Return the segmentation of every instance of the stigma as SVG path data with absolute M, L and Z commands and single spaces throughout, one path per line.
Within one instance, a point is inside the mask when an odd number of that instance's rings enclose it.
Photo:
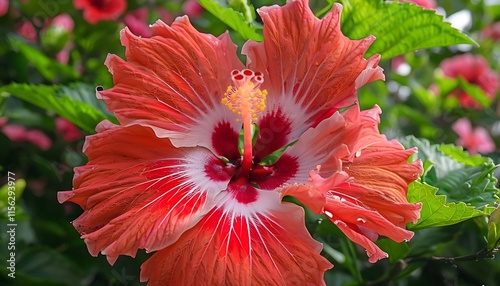
M 258 118 L 258 114 L 264 111 L 266 107 L 265 103 L 266 101 L 267 91 L 259 89 L 260 86 L 263 82 L 263 74 L 260 72 L 255 72 L 249 69 L 245 69 L 243 70 L 232 70 L 231 75 L 233 85 L 228 87 L 221 102 L 228 107 L 228 109 L 235 113 L 240 115 L 244 118 L 248 116 L 255 122 Z

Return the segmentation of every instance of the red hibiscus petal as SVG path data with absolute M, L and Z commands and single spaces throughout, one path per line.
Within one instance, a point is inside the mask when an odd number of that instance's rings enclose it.
M 264 73 L 265 80 L 262 87 L 268 90 L 267 113 L 275 113 L 280 109 L 289 117 L 284 121 L 290 121 L 291 129 L 287 142 L 294 141 L 308 128 L 319 123 L 325 113 L 330 115 L 339 108 L 347 106 L 355 102 L 356 98 L 356 88 L 372 80 L 384 78 L 382 71 L 377 65 L 380 56 L 375 56 L 368 60 L 363 57 L 370 44 L 374 41 L 374 37 L 370 37 L 360 40 L 351 40 L 344 36 L 340 30 L 340 16 L 341 8 L 340 4 L 335 4 L 331 12 L 321 19 L 316 18 L 310 9 L 307 0 L 291 1 L 282 7 L 275 6 L 260 8 L 259 13 L 264 23 L 264 41 L 260 43 L 249 41 L 243 46 L 242 53 L 247 55 L 250 68 Z
M 296 205 L 286 203 L 276 205 L 265 213 L 249 215 L 241 215 L 219 209 L 213 209 L 194 227 L 188 231 L 174 244 L 156 253 L 142 265 L 141 281 L 149 281 L 149 285 L 280 285 L 284 284 L 295 285 L 324 285 L 323 276 L 325 270 L 331 268 L 331 264 L 319 254 L 322 246 L 311 238 L 304 225 L 304 211 Z M 277 193 L 267 193 L 275 195 L 274 200 L 278 202 Z
M 217 125 L 228 122 L 237 134 L 242 124 L 236 122 L 236 115 L 222 105 L 221 100 L 228 86 L 232 84 L 230 74 L 233 69 L 242 69 L 243 65 L 236 56 L 236 47 L 231 41 L 227 33 L 216 38 L 212 35 L 199 33 L 190 23 L 186 16 L 178 19 L 170 26 L 160 21 L 151 27 L 153 35 L 149 38 L 141 38 L 134 35 L 126 28 L 122 31 L 121 40 L 126 49 L 126 61 L 112 54 L 108 57 L 106 64 L 112 74 L 115 85 L 111 89 L 98 92 L 98 96 L 106 101 L 109 109 L 114 112 L 121 124 L 126 125 L 136 123 L 152 127 L 158 137 L 170 137 L 174 146 L 203 146 L 213 150 L 211 134 Z
M 287 149 L 285 153 L 296 158 L 299 165 L 297 175 L 292 182 L 302 182 L 307 181 L 309 172 L 314 169 L 319 165 L 323 165 L 322 169 L 326 169 L 334 171 L 338 171 L 341 165 L 340 158 L 348 157 L 351 155 L 352 149 L 360 139 L 361 127 L 359 116 L 359 107 L 355 106 L 341 114 L 337 112 L 328 118 L 319 123 L 315 128 L 311 128 L 303 133 L 295 144 Z
M 336 173 L 325 179 L 318 175 L 319 171 L 311 172 L 311 185 L 303 184 L 299 184 L 285 187 L 282 190 L 282 196 L 288 195 L 292 196 L 302 202 L 306 206 L 316 213 L 323 213 L 343 231 L 349 239 L 365 248 L 370 262 L 375 262 L 380 259 L 388 257 L 386 253 L 373 243 L 379 235 L 383 235 L 395 241 L 400 242 L 410 240 L 413 236 L 413 232 L 405 230 L 402 226 L 393 223 L 390 218 L 385 216 L 385 212 L 391 207 L 395 209 L 394 213 L 403 213 L 407 211 L 402 208 L 409 207 L 407 212 L 414 213 L 419 213 L 421 206 L 409 204 L 399 204 L 381 196 L 374 197 L 372 201 L 381 201 L 383 205 L 368 206 L 364 197 L 356 198 L 356 192 L 352 197 L 350 192 L 338 192 L 338 190 L 344 188 L 348 189 L 352 179 L 344 172 Z
M 409 240 L 414 233 L 403 229 L 408 222 L 416 222 L 420 216 L 421 204 L 409 204 L 406 197 L 409 183 L 417 179 L 422 170 L 421 161 L 409 163 L 408 158 L 417 151 L 413 149 L 406 150 L 396 141 L 390 141 L 378 131 L 380 109 L 376 107 L 360 112 L 358 106 L 354 106 L 341 114 L 336 113 L 313 128 L 306 131 L 286 153 L 297 158 L 301 172 L 306 168 L 314 169 L 313 164 L 322 165 L 310 173 L 309 183 L 285 186 L 281 191 L 283 196 L 288 195 L 293 196 L 316 213 L 324 213 L 341 228 L 344 233 L 355 242 L 366 248 L 371 262 L 387 256 L 370 240 L 381 234 L 397 241 Z
M 358 204 L 344 200 L 340 197 L 333 198 L 329 197 L 324 208 L 328 218 L 335 222 L 338 220 L 342 221 L 347 224 L 356 225 L 372 230 L 378 234 L 383 235 L 397 242 L 401 242 L 406 240 L 410 240 L 413 236 L 413 232 L 404 229 L 396 226 L 384 217 L 376 210 L 372 210 Z M 363 244 L 362 246 L 366 248 Z
M 72 223 L 82 235 L 92 255 L 97 255 L 100 251 L 107 256 L 110 263 L 114 263 L 119 254 L 134 256 L 139 247 L 151 251 L 160 249 L 176 241 L 180 235 L 201 219 L 214 205 L 213 197 L 226 187 L 231 175 L 222 180 L 221 173 L 217 182 L 204 170 L 214 156 L 205 148 L 174 148 L 168 139 L 157 138 L 151 129 L 137 125 L 126 127 L 114 126 L 107 122 L 98 127 L 100 133 L 87 137 L 84 150 L 89 159 L 88 165 L 75 169 L 74 190 L 58 193 L 59 202 L 71 201 L 78 204 L 84 209 L 84 213 Z
M 374 263 L 381 259 L 387 258 L 388 254 L 383 251 L 372 241 L 364 234 L 356 231 L 343 221 L 338 220 L 334 221 L 334 222 L 345 235 L 352 241 L 359 245 L 363 246 L 366 250 L 369 262 Z

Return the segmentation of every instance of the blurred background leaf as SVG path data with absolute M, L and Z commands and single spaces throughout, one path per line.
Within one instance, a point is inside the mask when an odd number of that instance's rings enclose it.
M 500 259 L 474 259 L 450 264 L 433 258 L 469 257 L 484 250 L 493 251 L 499 242 L 498 196 L 497 165 L 500 161 L 500 110 L 498 89 L 492 94 L 486 94 L 482 80 L 473 81 L 464 76 L 446 76 L 441 65 L 444 60 L 467 54 L 483 58 L 487 65 L 476 69 L 465 66 L 461 69 L 473 75 L 487 69 L 500 73 L 500 44 L 493 34 L 485 37 L 485 31 L 500 20 L 500 5 L 494 1 L 437 0 L 435 10 L 421 8 L 413 4 L 376 0 L 343 0 L 342 31 L 351 38 L 360 39 L 372 34 L 377 38 L 366 56 L 380 52 L 386 81 L 376 81 L 358 90 L 360 108 L 365 110 L 376 104 L 382 108 L 380 131 L 390 138 L 400 138 L 406 148 L 417 147 L 425 172 L 419 181 L 410 185 L 409 200 L 423 203 L 422 215 L 417 224 L 408 226 L 416 233 L 410 241 L 397 243 L 382 237 L 376 242 L 390 257 L 374 264 L 368 263 L 365 252 L 354 244 L 329 220 L 306 210 L 306 225 L 315 239 L 323 243 L 323 255 L 336 266 L 325 273 L 326 285 L 495 285 L 500 279 Z M 0 285 L 144 285 L 139 280 L 140 265 L 151 255 L 139 250 L 136 258 L 120 257 L 112 267 L 102 255 L 91 257 L 83 240 L 70 222 L 81 214 L 80 207 L 57 203 L 57 191 L 72 189 L 73 168 L 85 164 L 87 159 L 82 152 L 85 135 L 93 134 L 97 123 L 105 119 L 116 121 L 103 102 L 95 97 L 96 86 L 113 87 L 113 80 L 104 62 L 109 52 L 124 58 L 124 49 L 120 42 L 120 30 L 134 22 L 145 29 L 159 18 L 169 25 L 178 16 L 187 14 L 197 30 L 217 36 L 228 30 L 232 39 L 240 48 L 247 39 L 262 41 L 262 21 L 254 9 L 275 4 L 284 5 L 286 0 L 200 0 L 201 6 L 194 1 L 167 1 L 127 0 L 127 10 L 116 19 L 89 24 L 81 11 L 74 9 L 73 1 L 12 0 L 6 13 L 0 16 L 0 147 L 0 171 L 16 173 L 18 276 L 13 284 L 4 265 L 9 254 L 4 246 L 0 250 Z M 479 130 L 491 137 L 494 148 L 487 151 L 476 150 L 456 132 L 453 126 L 462 117 L 470 121 L 470 141 L 477 145 L 487 139 L 477 137 Z M 310 0 L 309 4 L 316 15 L 323 17 L 337 0 Z M 68 141 L 57 123 L 62 116 L 74 124 L 79 136 Z M 35 140 L 14 140 L 6 131 L 8 127 L 38 134 Z M 63 30 L 50 24 L 59 15 L 67 15 L 74 23 L 73 29 Z M 463 106 L 455 91 L 462 90 L 479 104 L 474 108 Z M 7 241 L 5 223 L 0 228 L 0 241 Z M 5 188 L 1 187 L 0 198 L 5 198 Z M 3 218 L 6 204 L 0 204 Z M 42 136 L 46 144 L 39 144 Z
M 83 129 L 91 132 L 95 130 L 95 126 L 102 120 L 107 119 L 115 121 L 113 117 L 105 111 L 103 103 L 97 100 L 95 96 L 95 88 L 92 88 L 88 85 L 82 83 L 74 84 L 70 86 L 57 86 L 20 84 L 15 83 L 0 87 L 0 93 L 6 93 L 31 103 L 47 110 L 49 110 L 71 121 Z

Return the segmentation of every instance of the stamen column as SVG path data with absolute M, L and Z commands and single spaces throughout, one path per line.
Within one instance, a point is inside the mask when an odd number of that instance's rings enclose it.
M 257 114 L 265 110 L 265 102 L 267 94 L 267 90 L 260 90 L 259 87 L 263 81 L 262 73 L 253 71 L 248 69 L 241 70 L 243 71 L 233 70 L 231 73 L 232 80 L 234 84 L 233 86 L 229 86 L 222 100 L 222 102 L 232 111 L 242 116 L 244 143 L 243 153 L 242 156 L 241 171 L 244 175 L 248 175 L 253 164 L 253 158 L 252 151 L 253 145 L 252 141 L 253 135 L 253 121 L 257 121 Z

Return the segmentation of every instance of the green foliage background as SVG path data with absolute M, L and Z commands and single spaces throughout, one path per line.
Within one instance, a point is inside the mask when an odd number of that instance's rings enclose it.
M 496 285 L 500 279 L 500 258 L 493 258 L 500 239 L 499 193 L 496 169 L 500 156 L 498 152 L 473 156 L 454 144 L 458 136 L 449 127 L 460 117 L 468 117 L 474 125 L 486 127 L 500 147 L 498 95 L 491 101 L 480 88 L 461 79 L 444 78 L 437 68 L 442 60 L 464 52 L 485 56 L 493 70 L 500 71 L 500 43 L 478 37 L 480 31 L 493 22 L 500 21 L 500 5 L 491 5 L 482 0 L 472 1 L 438 0 L 439 12 L 448 15 L 467 10 L 472 20 L 463 32 L 457 30 L 434 12 L 411 4 L 377 0 L 342 0 L 343 10 L 341 25 L 344 34 L 353 39 L 359 39 L 372 34 L 378 37 L 366 55 L 381 54 L 386 81 L 373 83 L 358 91 L 362 110 L 377 104 L 384 110 L 380 130 L 389 137 L 399 139 L 406 148 L 418 147 L 417 158 L 422 160 L 425 171 L 419 180 L 410 185 L 408 196 L 410 202 L 422 204 L 421 220 L 407 227 L 416 233 L 411 241 L 398 244 L 383 237 L 376 243 L 391 256 L 375 264 L 368 263 L 365 253 L 347 239 L 331 222 L 323 217 L 307 212 L 307 226 L 314 238 L 324 244 L 323 254 L 336 266 L 325 274 L 327 285 L 458 285 Z M 57 204 L 57 191 L 72 189 L 73 167 L 85 164 L 86 158 L 82 153 L 83 139 L 67 143 L 55 129 L 54 117 L 60 116 L 70 120 L 85 134 L 93 134 L 96 124 L 104 119 L 115 120 L 104 104 L 95 98 L 95 86 L 112 87 L 112 80 L 103 63 L 108 52 L 124 56 L 118 33 L 125 26 L 119 21 L 104 21 L 92 26 L 85 22 L 80 11 L 75 10 L 71 1 L 10 1 L 10 9 L 19 12 L 0 17 L 0 116 L 27 128 L 43 130 L 53 141 L 51 148 L 44 151 L 27 142 L 12 142 L 0 131 L 0 169 L 2 176 L 0 183 L 0 214 L 2 247 L 0 251 L 0 285 L 142 285 L 139 281 L 140 264 L 150 255 L 141 252 L 134 258 L 122 257 L 111 267 L 103 256 L 92 257 L 70 222 L 82 212 L 77 206 Z M 199 30 L 217 35 L 227 30 L 239 47 L 248 39 L 262 41 L 262 24 L 254 8 L 275 4 L 283 5 L 285 1 L 199 0 L 206 10 L 192 21 Z M 16 246 L 17 252 L 16 280 L 9 279 L 5 264 L 9 253 L 3 243 L 8 240 L 5 229 L 8 185 L 6 175 L 8 171 L 16 173 L 17 219 L 18 223 Z M 36 22 L 41 12 L 48 19 L 62 13 L 69 13 L 76 23 L 72 34 L 49 34 L 37 25 L 38 42 L 30 42 L 14 32 L 21 20 Z M 153 11 L 159 6 L 167 9 L 174 15 L 182 15 L 183 0 L 165 1 L 128 0 L 128 12 L 144 6 L 152 12 L 149 17 L 151 24 L 160 16 Z M 482 105 L 483 109 L 463 109 L 448 93 L 460 86 Z M 328 13 L 335 1 L 310 0 L 312 9 L 320 17 Z M 61 64 L 54 57 L 69 40 L 73 42 L 68 64 Z M 393 69 L 391 64 L 395 57 L 403 57 L 410 70 L 406 75 Z M 436 96 L 429 90 L 435 84 L 441 92 Z

